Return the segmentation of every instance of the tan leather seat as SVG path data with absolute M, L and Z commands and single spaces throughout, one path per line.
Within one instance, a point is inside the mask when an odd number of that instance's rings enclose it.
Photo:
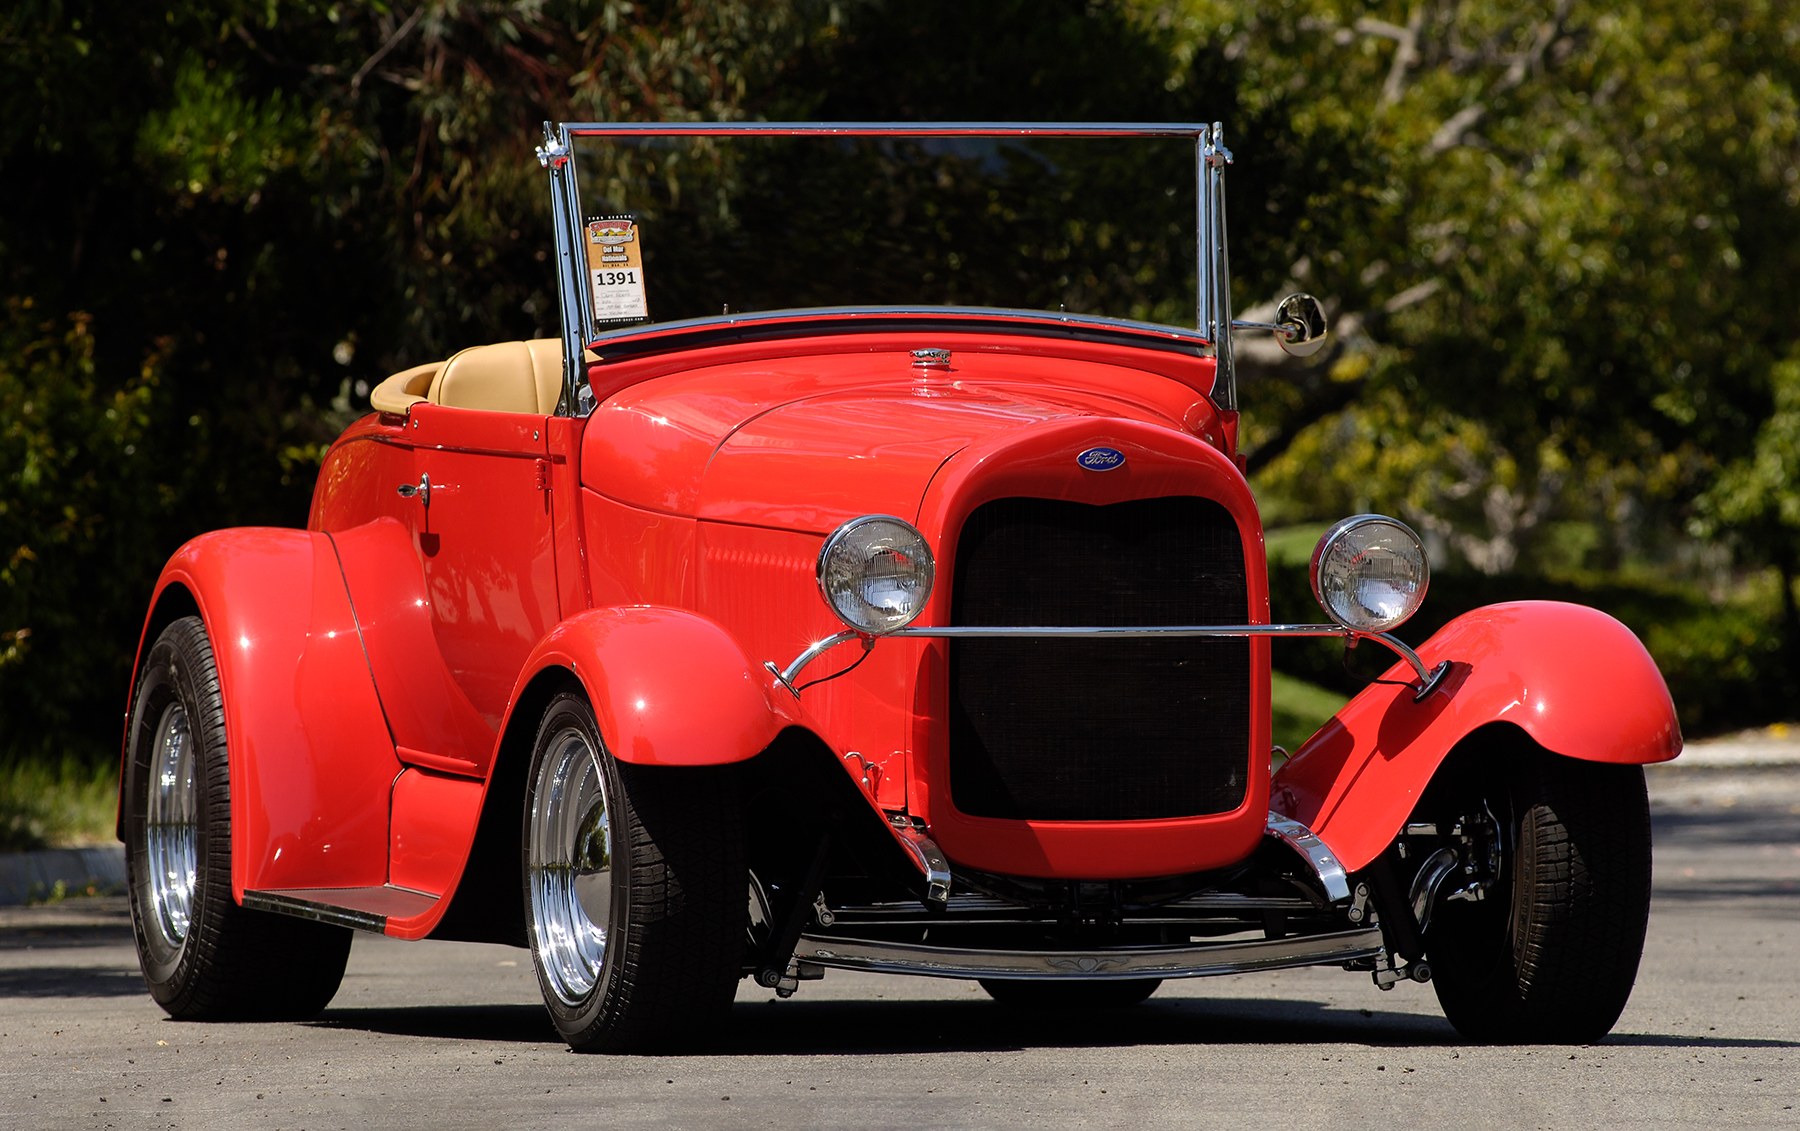
M 491 411 L 545 414 L 554 413 L 563 387 L 562 341 L 553 338 L 499 343 L 466 348 L 449 358 L 431 381 L 426 399 L 435 404 Z
M 432 362 L 395 373 L 381 382 L 369 393 L 371 407 L 380 413 L 404 416 L 412 405 L 425 401 L 432 381 L 442 366 L 442 362 Z

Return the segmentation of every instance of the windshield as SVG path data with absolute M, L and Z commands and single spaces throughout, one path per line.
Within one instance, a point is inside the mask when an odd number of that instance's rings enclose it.
M 1127 319 L 1193 328 L 1196 322 L 1197 248 L 1196 127 L 708 126 L 567 126 L 573 169 L 568 270 L 578 273 L 590 337 L 645 324 L 797 308 L 950 306 L 1012 309 Z M 917 136 L 932 129 L 955 130 L 954 136 Z

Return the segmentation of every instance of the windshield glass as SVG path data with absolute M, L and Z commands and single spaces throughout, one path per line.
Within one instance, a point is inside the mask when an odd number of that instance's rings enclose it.
M 990 307 L 1121 318 L 1192 328 L 1196 319 L 1196 127 L 1153 127 L 1167 132 L 1141 135 L 1142 127 L 1074 127 L 1120 131 L 1091 137 L 1044 136 L 996 126 L 986 135 L 912 136 L 875 127 L 834 127 L 794 136 L 715 127 L 701 137 L 646 128 L 622 137 L 591 133 L 630 127 L 572 126 L 569 131 L 578 185 L 580 244 L 576 257 L 594 334 L 662 322 L 782 309 L 848 307 Z

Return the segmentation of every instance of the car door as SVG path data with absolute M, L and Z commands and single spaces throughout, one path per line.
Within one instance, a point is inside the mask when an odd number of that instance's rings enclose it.
M 424 405 L 414 407 L 408 432 L 417 478 L 407 483 L 413 545 L 420 564 L 437 652 L 450 676 L 491 736 L 486 749 L 474 754 L 470 771 L 484 775 L 492 755 L 492 744 L 527 654 L 560 618 L 553 539 L 553 513 L 544 417 Z
M 499 725 L 527 653 L 559 619 L 546 417 L 418 403 L 402 418 L 383 418 L 334 448 L 323 469 L 311 524 L 332 536 L 398 757 L 405 764 L 461 775 L 484 777 L 491 765 Z

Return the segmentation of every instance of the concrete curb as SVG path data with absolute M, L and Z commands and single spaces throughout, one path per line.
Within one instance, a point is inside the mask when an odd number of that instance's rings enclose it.
M 1792 724 L 1779 723 L 1770 726 L 1697 741 L 1689 744 L 1675 761 L 1665 764 L 1673 768 L 1744 768 L 1793 765 L 1800 764 L 1800 728 Z
M 114 894 L 124 891 L 126 882 L 123 845 L 52 849 L 32 852 L 0 854 L 0 906 L 10 906 L 56 898 L 59 894 Z

